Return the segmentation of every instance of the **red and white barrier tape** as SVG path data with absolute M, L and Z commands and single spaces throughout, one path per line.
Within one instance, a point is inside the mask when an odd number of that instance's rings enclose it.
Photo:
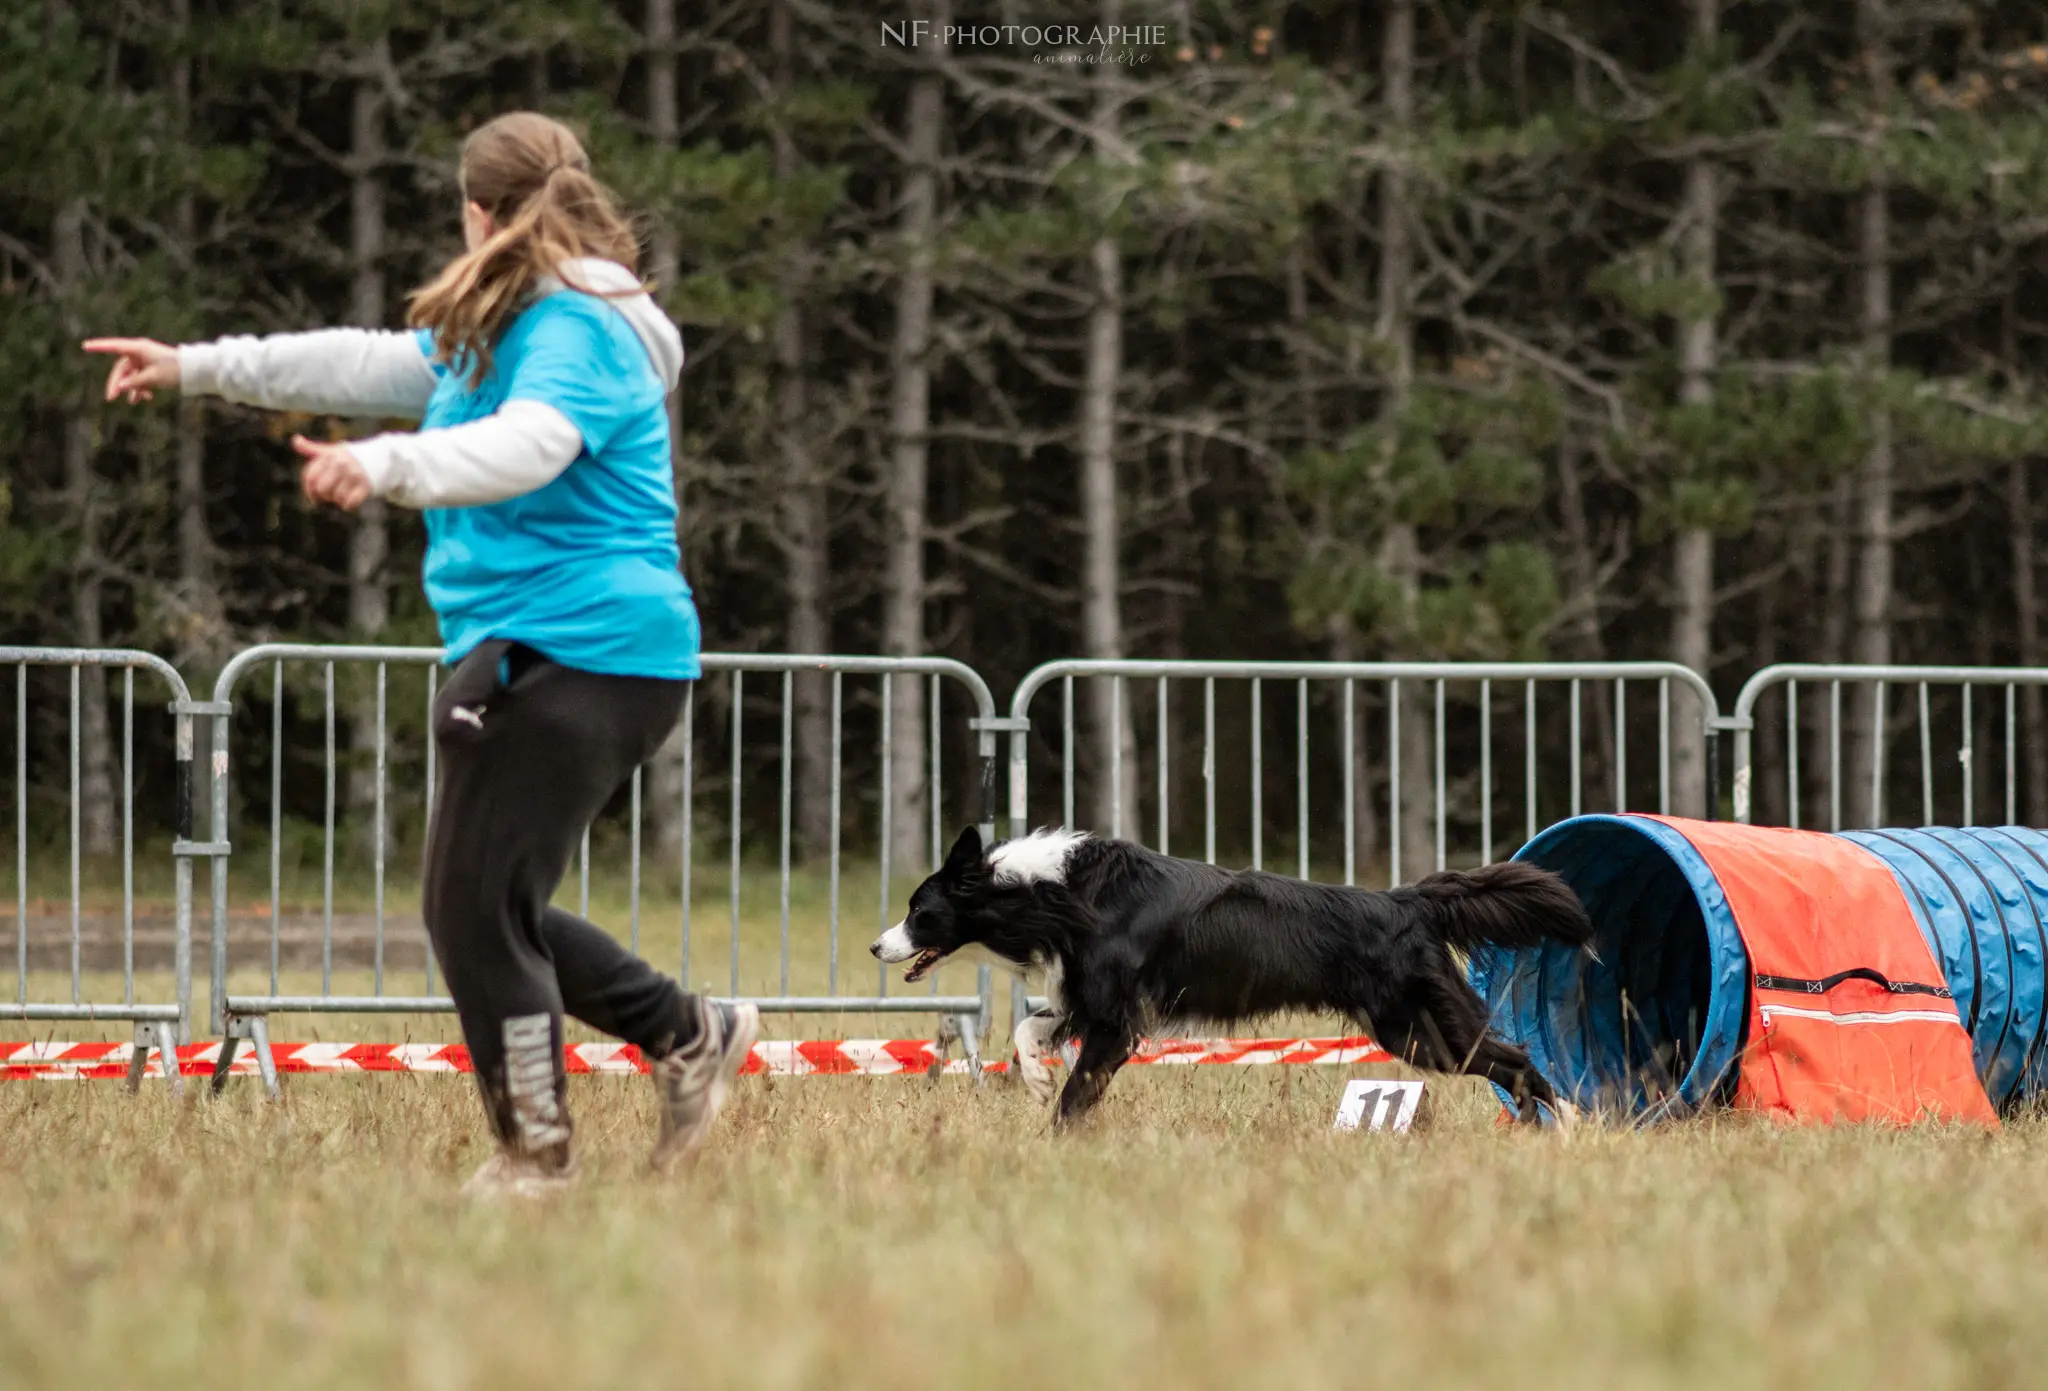
M 907 1040 L 778 1041 L 757 1043 L 741 1073 L 783 1076 L 927 1074 L 938 1056 L 933 1040 Z M 1336 1038 L 1148 1041 L 1131 1063 L 1155 1065 L 1347 1064 L 1392 1061 L 1392 1057 L 1367 1037 Z M 471 1070 L 468 1052 L 461 1044 L 277 1043 L 271 1046 L 279 1073 L 465 1073 Z M 133 1043 L 0 1042 L 0 1080 L 106 1078 L 126 1077 Z M 616 1043 L 577 1043 L 565 1047 L 567 1071 L 573 1074 L 646 1072 L 648 1066 L 635 1046 Z M 222 1045 L 206 1041 L 177 1048 L 179 1071 L 186 1076 L 211 1075 Z M 254 1075 L 259 1067 L 252 1047 L 241 1047 L 229 1068 L 230 1076 Z M 146 1064 L 145 1076 L 162 1077 L 161 1057 L 153 1050 Z M 941 1070 L 948 1075 L 967 1073 L 965 1059 L 948 1059 Z M 984 1072 L 1006 1072 L 1008 1062 L 984 1060 Z

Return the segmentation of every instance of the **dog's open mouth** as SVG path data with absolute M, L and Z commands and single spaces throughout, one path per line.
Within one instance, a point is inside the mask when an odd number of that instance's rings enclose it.
M 927 948 L 921 951 L 904 975 L 905 983 L 912 983 L 922 980 L 941 960 L 945 954 L 939 950 Z

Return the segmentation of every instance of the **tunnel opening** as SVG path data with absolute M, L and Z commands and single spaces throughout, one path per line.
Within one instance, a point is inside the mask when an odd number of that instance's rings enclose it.
M 1747 1010 L 1748 959 L 1726 899 L 1703 858 L 1677 831 L 1655 820 L 1621 816 L 1582 816 L 1550 828 L 1515 856 L 1558 873 L 1584 903 L 1595 928 L 1593 955 L 1557 943 L 1519 950 L 1488 948 L 1473 957 L 1473 981 L 1488 1003 L 1497 1030 L 1524 1047 L 1558 1092 L 1581 1107 L 1646 1119 L 1681 1113 L 1732 1099 Z

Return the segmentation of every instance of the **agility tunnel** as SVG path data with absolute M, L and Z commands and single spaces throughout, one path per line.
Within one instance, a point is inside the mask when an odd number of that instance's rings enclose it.
M 1472 958 L 1472 976 L 1500 1033 L 1525 1048 L 1559 1093 L 1581 1106 L 1649 1120 L 1724 1104 L 1801 1120 L 1962 1120 L 1995 1126 L 1997 1113 L 2033 1100 L 2044 1088 L 2048 1027 L 2048 835 L 2027 828 L 1899 829 L 1830 834 L 1630 814 L 1581 816 L 1549 828 L 1515 856 L 1557 872 L 1584 901 L 1596 929 L 1592 955 L 1559 944 L 1520 950 L 1485 948 Z

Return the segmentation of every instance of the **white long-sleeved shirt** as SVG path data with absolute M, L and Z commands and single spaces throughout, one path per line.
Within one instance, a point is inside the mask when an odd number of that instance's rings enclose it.
M 363 417 L 422 418 L 439 379 L 415 333 L 340 328 L 263 337 L 239 336 L 179 347 L 181 391 L 272 409 L 300 410 Z M 570 418 L 544 402 L 514 399 L 482 419 L 447 428 L 385 434 L 349 444 L 378 496 L 415 508 L 475 506 L 525 495 L 553 481 L 583 453 L 584 441 Z M 635 293 L 639 280 L 617 263 L 586 258 L 563 266 L 564 278 L 544 280 L 541 293 L 562 292 L 565 278 L 577 287 L 615 294 L 608 302 L 626 316 L 668 390 L 674 390 L 684 361 L 679 333 L 647 295 Z

